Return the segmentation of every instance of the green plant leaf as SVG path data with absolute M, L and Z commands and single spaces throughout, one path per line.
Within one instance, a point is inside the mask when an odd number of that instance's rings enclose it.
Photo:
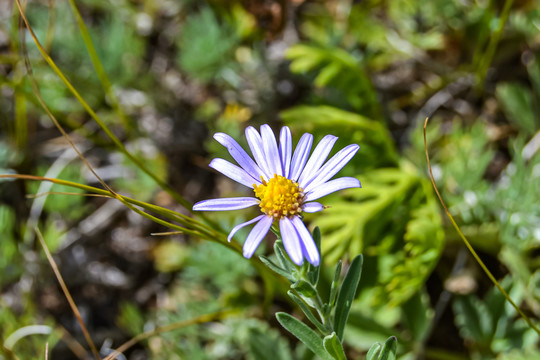
M 210 8 L 205 8 L 198 14 L 190 17 L 185 24 L 182 33 L 179 58 L 182 68 L 192 76 L 203 81 L 210 81 L 219 75 L 228 64 L 232 63 L 234 47 L 237 45 L 238 39 L 233 29 L 219 23 L 213 12 Z
M 274 246 L 274 250 L 277 258 L 282 268 L 286 271 L 290 273 L 292 273 L 293 269 L 294 269 L 292 264 L 288 257 L 285 254 L 283 245 L 282 240 L 277 240 L 275 241 Z
M 306 281 L 302 280 L 298 280 L 290 287 L 292 288 L 304 296 L 304 297 L 311 298 L 315 297 L 317 293 L 316 289 L 309 283 Z
M 320 265 L 318 266 L 314 266 L 310 263 L 309 262 L 308 268 L 307 277 L 311 284 L 315 286 L 317 285 L 319 279 L 320 271 Z M 321 233 L 319 227 L 316 227 L 313 232 L 313 239 L 315 243 L 320 255 L 321 243 Z
M 310 328 L 299 320 L 288 314 L 283 312 L 276 313 L 276 317 L 280 324 L 303 343 L 316 355 L 325 360 L 334 360 L 326 351 L 323 345 L 323 340 Z
M 267 257 L 263 255 L 262 254 L 259 258 L 265 265 L 273 271 L 282 276 L 286 278 L 290 281 L 294 281 L 291 276 L 291 274 L 286 271 L 282 268 L 277 265 L 271 260 Z
M 357 287 L 361 277 L 362 266 L 363 262 L 363 257 L 361 254 L 356 256 L 353 260 L 345 277 L 337 298 L 334 322 L 334 328 L 339 339 L 343 342 L 343 336 L 351 305 L 354 299 Z
M 378 358 L 377 360 L 395 360 L 396 358 L 397 345 L 397 341 L 396 337 L 392 336 L 386 340 L 382 348 Z
M 297 296 L 291 291 L 289 290 L 287 293 L 295 302 L 301 309 L 309 320 L 323 333 L 327 331 L 323 324 L 317 319 L 311 310 L 302 299 Z
M 533 106 L 533 98 L 531 92 L 521 84 L 513 83 L 505 83 L 497 86 L 496 91 L 496 95 L 498 100 L 501 104 L 504 111 L 507 116 L 512 122 L 529 135 L 533 135 L 538 126 L 536 122 L 536 117 Z
M 329 307 L 333 307 L 335 302 L 336 298 L 339 288 L 339 282 L 341 274 L 342 266 L 342 262 L 343 261 L 339 260 L 336 266 L 334 277 L 331 284 L 330 294 L 328 302 Z
M 335 332 L 333 332 L 333 333 L 327 336 L 323 339 L 323 345 L 326 350 L 334 359 L 339 360 L 346 360 L 346 356 L 340 341 L 339 340 Z
M 377 342 L 371 346 L 366 355 L 366 360 L 377 360 L 376 357 L 379 354 L 382 347 L 382 344 L 381 344 Z
M 402 305 L 404 321 L 412 336 L 415 341 L 421 342 L 427 334 L 427 332 L 433 313 L 429 306 L 429 301 L 427 298 L 427 294 L 423 292 L 419 292 L 410 298 L 405 302 Z
M 478 343 L 489 344 L 492 333 L 494 331 L 492 319 L 490 315 L 489 310 L 485 304 L 479 300 L 475 295 L 457 297 L 453 304 L 454 311 L 456 315 L 455 320 L 463 337 Z

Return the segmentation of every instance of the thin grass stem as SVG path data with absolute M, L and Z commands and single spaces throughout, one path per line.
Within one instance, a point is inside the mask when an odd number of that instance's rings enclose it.
M 438 198 L 453 226 L 474 258 L 491 281 L 506 299 L 514 308 L 518 313 L 537 334 L 540 335 L 540 330 L 524 312 L 519 307 L 510 297 L 506 291 L 502 287 L 484 263 L 478 255 L 470 243 L 464 235 L 450 213 L 436 185 L 432 171 L 430 160 L 428 152 L 426 130 L 429 118 L 425 118 L 424 127 L 423 131 L 425 152 L 429 174 L 430 179 Z

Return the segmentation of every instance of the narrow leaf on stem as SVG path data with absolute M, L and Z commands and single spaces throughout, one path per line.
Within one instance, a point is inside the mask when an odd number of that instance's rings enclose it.
M 356 291 L 361 275 L 363 260 L 363 258 L 361 254 L 354 258 L 345 277 L 337 298 L 334 322 L 334 328 L 339 339 L 343 342 L 343 336 L 344 330 L 352 303 L 354 299 Z
M 289 273 L 284 269 L 275 264 L 274 262 L 267 257 L 263 255 L 262 254 L 259 258 L 267 267 L 276 273 L 286 278 L 290 281 L 294 281 L 292 278 L 290 273 Z
M 392 336 L 386 340 L 383 346 L 380 354 L 377 360 L 396 360 L 397 340 L 395 336 Z
M 341 273 L 342 266 L 342 262 L 340 259 L 337 264 L 333 280 L 331 284 L 330 296 L 328 302 L 330 308 L 332 308 L 335 302 L 337 294 L 339 287 L 339 281 Z
M 346 356 L 343 348 L 340 341 L 337 336 L 335 332 L 333 332 L 333 333 L 327 336 L 323 339 L 323 345 L 325 349 L 334 359 L 339 360 L 346 360 Z
M 328 354 L 323 345 L 323 340 L 318 336 L 316 332 L 300 321 L 287 313 L 280 312 L 276 314 L 276 318 L 282 326 L 306 345 L 314 354 L 325 360 L 333 360 L 333 357 Z
M 293 300 L 299 306 L 306 316 L 322 333 L 326 333 L 327 331 L 323 324 L 317 319 L 311 310 L 302 299 L 297 296 L 291 291 L 289 290 L 287 293 Z

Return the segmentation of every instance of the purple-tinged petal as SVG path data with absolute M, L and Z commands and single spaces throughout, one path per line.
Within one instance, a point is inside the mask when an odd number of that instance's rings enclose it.
M 321 211 L 324 209 L 324 206 L 321 204 L 317 202 L 309 202 L 302 205 L 302 211 L 309 213 L 313 213 Z
M 261 215 L 251 220 L 240 224 L 235 226 L 231 231 L 228 236 L 228 241 L 230 242 L 232 238 L 235 234 L 238 231 L 242 228 L 255 222 L 259 221 L 262 217 L 267 216 L 265 215 Z
M 265 180 L 269 180 L 273 176 L 267 163 L 264 151 L 262 139 L 260 135 L 254 127 L 250 126 L 245 129 L 245 135 L 249 146 L 255 160 L 264 173 L 265 175 Z
M 306 201 L 310 201 L 315 200 L 330 194 L 337 191 L 349 188 L 361 187 L 360 181 L 358 179 L 350 177 L 344 177 L 335 179 L 315 187 L 315 188 L 307 193 L 304 199 Z
M 331 151 L 333 146 L 338 138 L 332 135 L 326 135 L 318 144 L 314 150 L 301 175 L 298 181 L 300 187 L 305 189 L 313 175 L 318 171 L 328 156 Z
M 283 172 L 283 177 L 289 178 L 290 167 L 291 163 L 292 147 L 292 136 L 289 127 L 285 126 L 281 128 L 280 136 L 279 149 L 282 166 Z
M 245 151 L 232 137 L 227 134 L 223 133 L 216 133 L 213 138 L 222 145 L 227 148 L 230 154 L 239 165 L 247 172 L 252 176 L 257 179 L 258 179 L 265 174 L 261 169 Z
M 280 231 L 284 246 L 286 251 L 290 258 L 295 264 L 300 265 L 303 263 L 302 247 L 300 243 L 299 235 L 290 219 L 285 217 L 279 221 Z
M 209 166 L 214 169 L 226 176 L 239 183 L 253 189 L 254 184 L 260 185 L 261 183 L 260 179 L 256 179 L 249 174 L 241 168 L 223 159 L 217 158 L 210 162 Z
M 249 234 L 243 246 L 243 257 L 250 259 L 262 240 L 268 232 L 273 222 L 273 218 L 268 216 L 263 215 L 262 219 L 255 225 Z
M 313 239 L 311 234 L 302 221 L 298 216 L 293 216 L 292 222 L 299 236 L 302 246 L 303 254 L 312 265 L 318 266 L 320 262 L 320 256 L 319 251 Z
M 278 175 L 283 175 L 282 165 L 275 136 L 270 126 L 265 124 L 261 126 L 261 134 L 264 152 L 266 156 L 267 163 L 271 172 Z
M 198 211 L 222 211 L 237 210 L 247 208 L 256 205 L 258 205 L 260 201 L 258 199 L 250 197 L 236 197 L 234 198 L 223 198 L 204 200 L 197 203 L 193 206 L 193 210 Z
M 308 192 L 331 178 L 336 174 L 349 162 L 359 149 L 359 146 L 355 144 L 351 144 L 341 150 L 335 155 L 322 167 L 315 173 L 311 180 L 308 179 L 303 191 Z
M 298 143 L 295 150 L 293 157 L 291 166 L 288 178 L 296 182 L 300 176 L 309 157 L 309 155 L 313 141 L 313 135 L 306 133 L 301 137 Z

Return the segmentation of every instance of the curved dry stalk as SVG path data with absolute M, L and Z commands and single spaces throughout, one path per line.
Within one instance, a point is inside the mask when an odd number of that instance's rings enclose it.
M 506 291 L 502 287 L 484 263 L 478 255 L 470 243 L 464 235 L 450 213 L 436 185 L 432 171 L 430 160 L 428 152 L 426 130 L 429 118 L 426 118 L 424 124 L 423 132 L 425 153 L 426 157 L 430 180 L 438 198 L 445 211 L 447 216 L 460 237 L 474 258 L 491 281 L 498 289 L 505 298 L 513 307 L 518 313 L 537 334 L 540 335 L 540 330 L 524 312 L 519 307 L 510 297 Z
M 93 342 L 76 305 L 65 283 L 56 263 L 53 258 L 45 242 L 41 233 L 37 227 L 35 229 L 36 235 L 45 253 L 50 265 L 54 272 L 58 282 L 59 283 L 66 298 L 81 328 L 85 338 L 96 360 L 100 360 L 100 356 L 98 350 Z

